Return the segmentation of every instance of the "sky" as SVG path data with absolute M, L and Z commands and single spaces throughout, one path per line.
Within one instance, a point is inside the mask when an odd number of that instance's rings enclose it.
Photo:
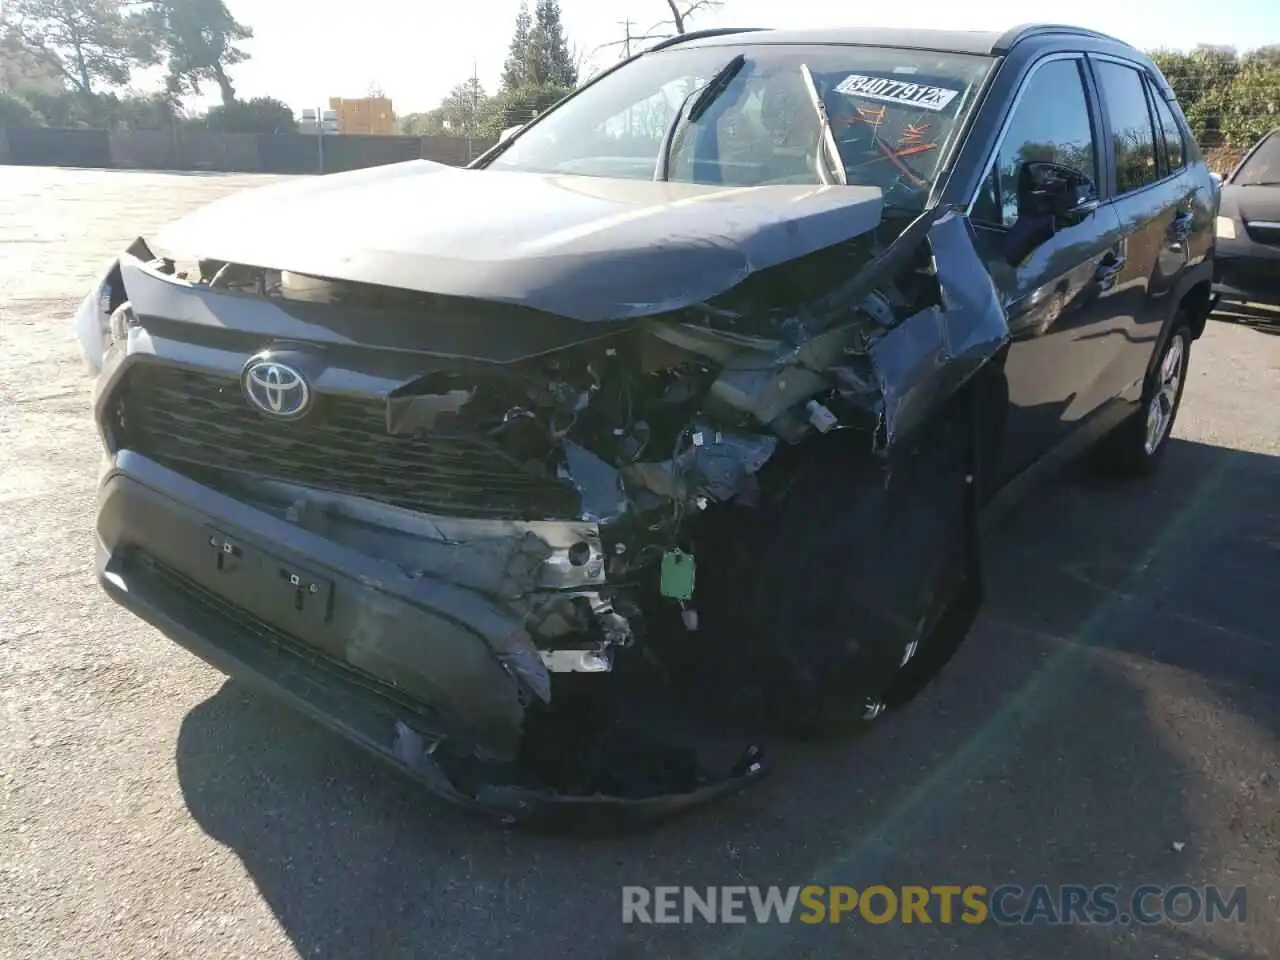
M 376 85 L 391 97 L 398 115 L 434 108 L 453 85 L 476 73 L 488 91 L 496 87 L 519 6 L 518 0 L 225 0 L 234 17 L 254 29 L 256 37 L 244 45 L 252 59 L 231 69 L 239 97 L 275 96 L 296 109 L 326 105 L 329 96 L 362 97 Z M 873 2 L 854 0 L 725 0 L 721 9 L 698 13 L 688 26 L 925 26 L 947 29 L 999 29 L 1025 22 L 1059 22 L 1099 29 L 1142 48 L 1189 48 L 1199 43 L 1224 44 L 1243 49 L 1280 42 L 1280 0 L 920 0 Z M 618 47 L 600 48 L 625 36 L 624 20 L 631 18 L 633 33 L 643 33 L 668 14 L 664 0 L 560 0 L 569 41 L 596 69 L 617 59 Z M 214 91 L 207 91 L 203 101 L 212 102 Z

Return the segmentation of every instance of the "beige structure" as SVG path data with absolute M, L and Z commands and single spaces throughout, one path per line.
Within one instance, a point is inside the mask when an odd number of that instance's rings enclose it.
M 370 97 L 355 99 L 346 99 L 338 97 L 330 97 L 329 106 L 337 115 L 339 123 L 339 134 L 392 135 L 396 133 L 396 124 L 395 115 L 391 99 L 384 97 Z

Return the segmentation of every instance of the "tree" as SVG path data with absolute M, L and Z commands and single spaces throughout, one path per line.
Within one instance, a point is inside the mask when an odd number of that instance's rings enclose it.
M 454 86 L 447 97 L 440 103 L 439 115 L 444 131 L 457 136 L 477 136 L 482 117 L 489 98 L 477 78 L 472 78 Z
M 1240 71 L 1233 80 L 1221 124 L 1224 142 L 1236 146 L 1251 145 L 1277 126 L 1280 121 L 1280 64 L 1268 63 L 1265 58 L 1246 58 Z
M 569 92 L 568 88 L 548 85 L 526 85 L 512 90 L 503 90 L 488 100 L 479 130 L 480 136 L 489 138 L 498 136 L 503 129 L 527 123 L 562 99 Z
M 53 66 L 39 58 L 23 41 L 17 29 L 0 22 L 0 92 L 9 92 L 19 94 L 35 91 L 51 94 L 66 91 L 67 85 L 61 68 Z
M 485 101 L 478 129 L 481 136 L 495 137 L 505 128 L 527 122 L 571 92 L 578 82 L 578 64 L 570 49 L 561 18 L 559 0 L 537 0 L 531 17 L 526 3 L 521 6 L 498 93 Z
M 219 87 L 223 106 L 229 108 L 235 101 L 235 91 L 227 72 L 229 66 L 245 61 L 249 56 L 235 44 L 253 37 L 252 29 L 237 22 L 227 9 L 223 0 L 153 0 L 148 18 L 157 43 L 168 54 L 166 88 L 176 96 L 201 93 L 201 83 L 214 82 Z
M 1240 62 L 1235 49 L 1202 45 L 1189 52 L 1169 51 L 1156 51 L 1151 54 L 1153 60 L 1173 87 L 1193 132 L 1202 144 L 1213 144 L 1222 139 L 1221 123 L 1230 97 L 1231 87 L 1240 68 Z
M 407 136 L 434 136 L 444 133 L 443 120 L 440 107 L 433 110 L 405 115 L 399 118 L 398 125 L 400 134 Z
M 1189 52 L 1161 50 L 1150 54 L 1173 88 L 1195 136 L 1202 146 L 1209 148 L 1225 148 L 1229 154 L 1251 145 L 1280 122 L 1280 46 L 1263 46 L 1240 57 L 1234 49 L 1202 45 Z
M 23 44 L 35 59 L 60 73 L 77 92 L 90 97 L 95 91 L 95 83 L 121 87 L 127 84 L 134 68 L 158 63 L 159 57 L 149 41 L 145 14 L 127 11 L 119 0 L 13 0 L 9 12 L 10 23 Z
M 665 39 L 686 33 L 689 21 L 698 12 L 718 8 L 723 5 L 723 0 L 665 0 L 666 6 L 672 16 L 657 22 L 641 33 L 632 33 L 630 20 L 626 22 L 626 36 L 622 39 L 607 42 L 594 49 L 597 51 L 610 48 L 621 48 L 624 57 L 631 54 L 633 46 L 642 46 L 651 41 Z
M 26 99 L 16 93 L 0 91 L 0 129 L 9 126 L 43 126 L 45 122 L 43 117 L 31 105 Z
M 212 107 L 204 117 L 203 124 L 207 129 L 222 132 L 247 133 L 286 133 L 297 132 L 297 123 L 291 109 L 281 101 L 270 97 L 260 97 L 247 101 L 233 100 L 231 104 L 225 104 Z
M 533 61 L 532 44 L 533 23 L 526 0 L 522 0 L 508 54 L 501 77 L 501 89 L 510 90 L 518 88 L 532 82 L 531 67 Z
M 672 15 L 671 21 L 663 21 L 659 26 L 666 24 L 671 25 L 677 34 L 687 33 L 686 24 L 692 15 L 701 10 L 721 6 L 722 0 L 693 0 L 683 3 L 678 0 L 665 0 Z
M 576 62 L 570 51 L 562 22 L 559 0 L 537 0 L 533 25 L 529 41 L 530 61 L 525 81 L 534 85 L 571 88 L 577 84 L 578 74 Z

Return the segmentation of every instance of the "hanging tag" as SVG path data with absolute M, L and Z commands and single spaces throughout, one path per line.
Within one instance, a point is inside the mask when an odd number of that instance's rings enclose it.
M 694 556 L 675 548 L 666 552 L 662 558 L 660 570 L 660 592 L 662 596 L 683 602 L 687 602 L 692 599 L 695 585 L 696 567 Z

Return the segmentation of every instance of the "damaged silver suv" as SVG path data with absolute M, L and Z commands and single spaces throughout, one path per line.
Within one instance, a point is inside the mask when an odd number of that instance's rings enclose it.
M 218 668 L 261 685 L 453 799 L 509 818 L 664 813 L 744 785 L 765 771 L 757 737 L 867 723 L 918 691 L 965 636 L 980 606 L 981 521 L 1038 466 L 1083 449 L 1122 473 L 1150 471 L 1163 454 L 1210 298 L 1216 192 L 1169 87 L 1150 61 L 1125 44 L 1085 30 L 1040 25 L 999 35 L 918 31 L 717 31 L 682 37 L 620 63 L 463 170 L 420 161 L 272 186 L 223 200 L 128 248 L 85 300 L 75 323 L 97 380 L 94 409 L 109 456 L 97 525 L 102 583 L 109 595 Z

